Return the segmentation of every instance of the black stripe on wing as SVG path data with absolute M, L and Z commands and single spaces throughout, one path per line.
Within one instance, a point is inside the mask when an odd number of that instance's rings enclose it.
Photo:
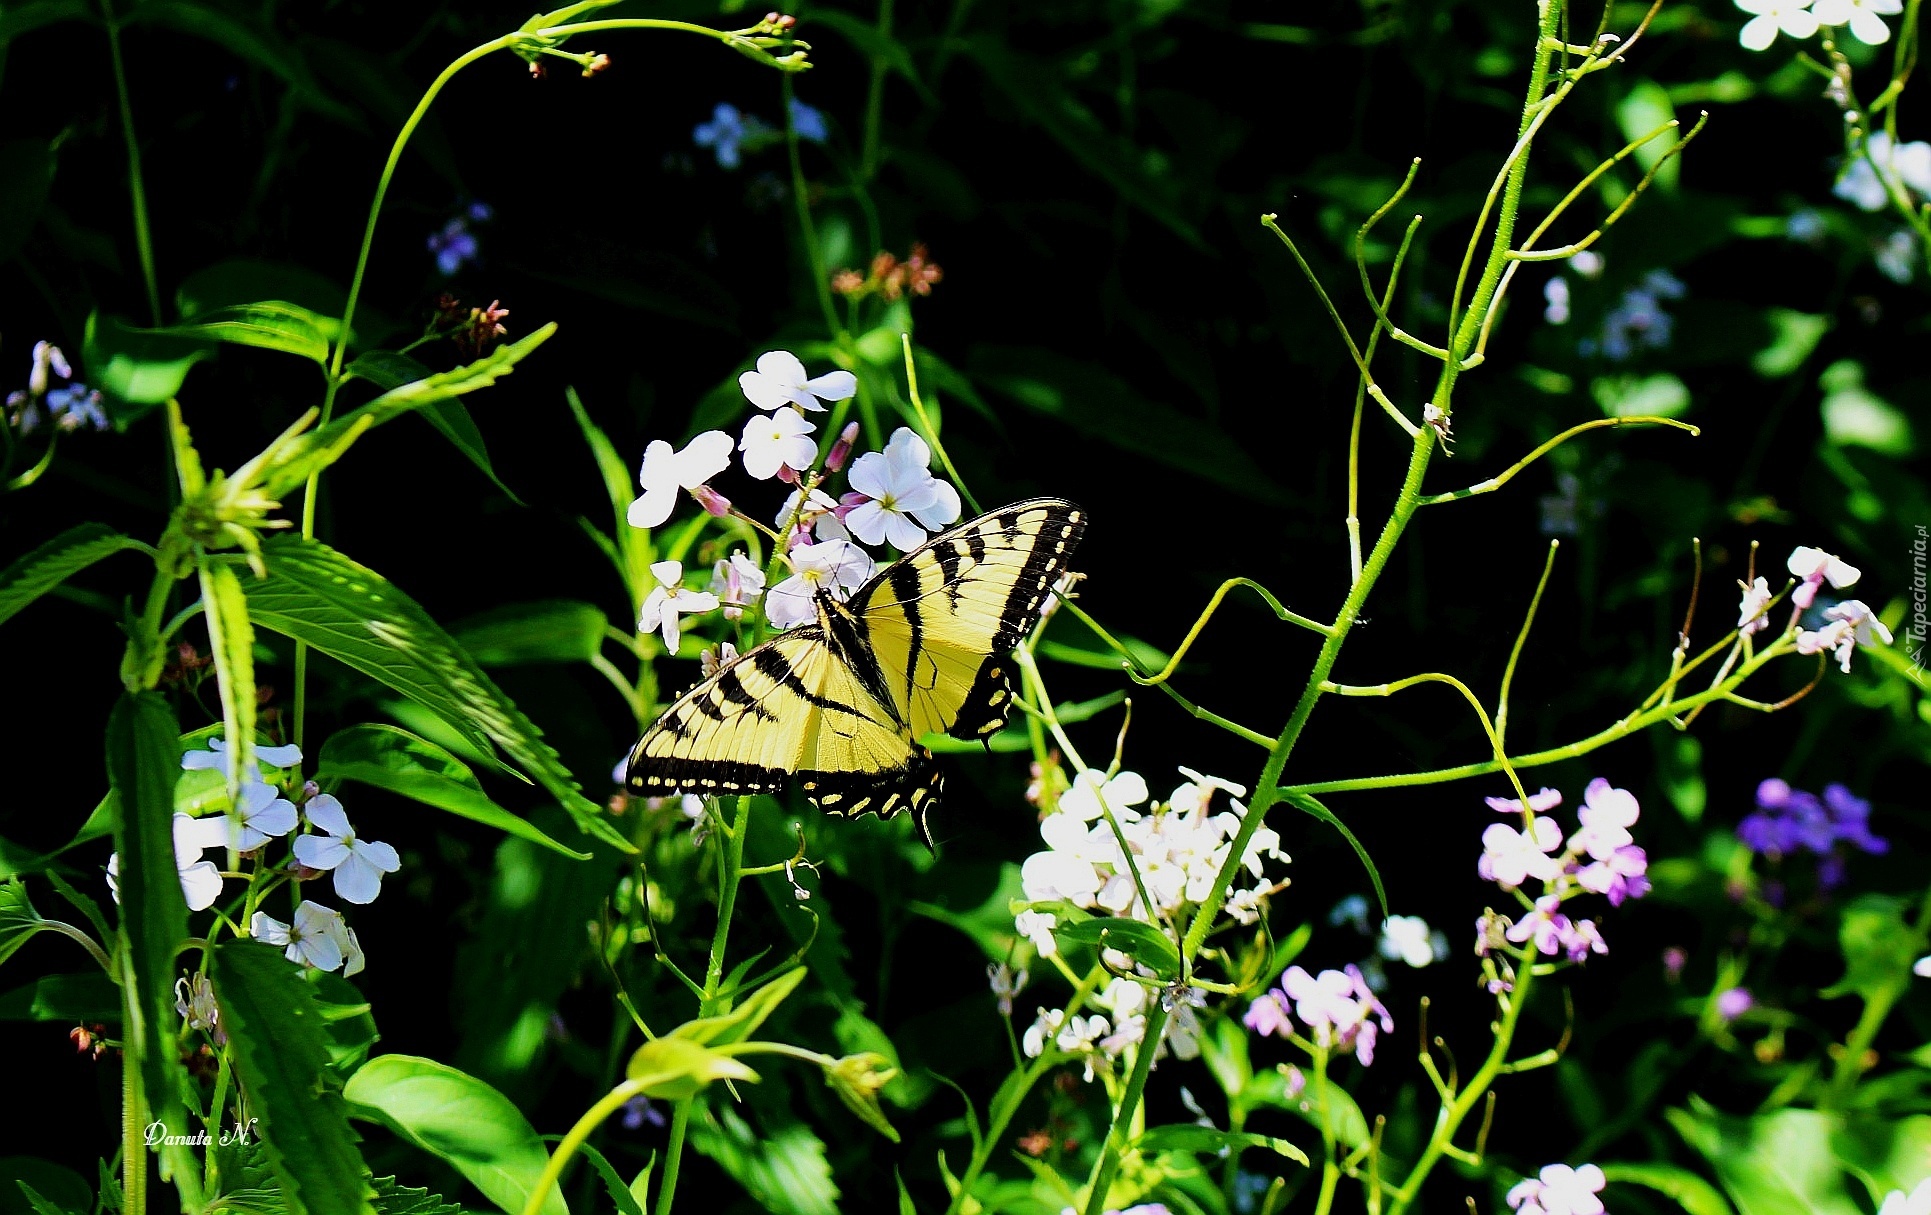
M 880 772 L 800 771 L 799 776 L 806 795 L 824 812 L 849 818 L 873 813 L 887 820 L 901 812 L 910 812 L 924 842 L 933 847 L 927 816 L 942 801 L 944 776 L 929 750 L 917 747 L 904 767 Z

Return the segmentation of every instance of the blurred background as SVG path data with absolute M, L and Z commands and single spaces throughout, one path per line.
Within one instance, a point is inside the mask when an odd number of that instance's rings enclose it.
M 813 250 L 801 238 L 779 74 L 691 37 L 628 33 L 571 45 L 611 56 L 594 79 L 496 54 L 453 79 L 400 162 L 356 316 L 357 347 L 399 346 L 422 334 L 443 296 L 506 307 L 513 337 L 555 320 L 559 335 L 471 406 L 500 486 L 415 417 L 364 441 L 325 481 L 319 533 L 451 622 L 531 598 L 590 599 L 622 618 L 628 601 L 576 519 L 608 526 L 602 483 L 564 400 L 571 386 L 633 467 L 647 441 L 742 421 L 734 376 L 761 352 L 832 340 L 812 279 L 916 250 L 943 270 L 928 294 L 834 303 L 854 357 L 897 375 L 897 332 L 910 331 L 958 469 L 984 504 L 1050 492 L 1089 509 L 1081 604 L 1118 635 L 1170 652 L 1224 577 L 1251 576 L 1303 614 L 1326 619 L 1346 591 L 1346 458 L 1356 375 L 1319 301 L 1259 216 L 1277 212 L 1360 337 L 1372 322 L 1351 259 L 1356 229 L 1421 158 L 1413 189 L 1366 243 L 1378 291 L 1405 220 L 1424 215 L 1395 299 L 1400 324 L 1435 341 L 1472 218 L 1515 133 L 1535 19 L 1528 2 L 1072 0 L 919 4 L 798 9 L 815 68 L 792 81 Z M 1561 549 L 1513 690 L 1511 748 L 1528 752 L 1593 734 L 1630 710 L 1665 673 L 1703 546 L 1697 648 L 1727 631 L 1753 542 L 1773 583 L 1794 544 L 1829 548 L 1865 571 L 1859 592 L 1904 638 L 1915 538 L 1931 519 L 1916 428 L 1931 424 L 1925 253 L 1896 217 L 1839 194 L 1845 121 L 1788 41 L 1750 53 L 1728 0 L 1668 4 L 1627 63 L 1582 85 L 1538 146 L 1524 213 L 1532 223 L 1603 157 L 1672 116 L 1709 125 L 1583 262 L 1525 266 L 1479 368 L 1466 374 L 1434 492 L 1479 482 L 1569 425 L 1615 413 L 1668 413 L 1702 429 L 1591 432 L 1490 495 L 1423 511 L 1336 674 L 1359 685 L 1442 669 L 1491 698 L 1552 539 Z M 1658 895 L 1610 918 L 1611 952 L 1572 978 L 1577 1014 L 1564 1064 L 1505 1083 L 1491 1139 L 1515 1168 L 1597 1154 L 1695 1160 L 1660 1113 L 1696 1097 L 1742 1113 L 1790 1075 L 1784 1034 L 1816 1056 L 1857 1014 L 1815 993 L 1838 978 L 1838 913 L 1859 892 L 1909 893 L 1925 876 L 1931 709 L 1906 671 L 1863 659 L 1782 714 L 1727 708 L 1524 777 L 1579 796 L 1596 774 L 1637 792 Z M 523 22 L 524 9 L 480 4 L 146 0 L 120 15 L 165 323 L 199 300 L 245 292 L 339 312 L 382 157 L 420 92 L 454 56 Z M 928 1067 L 985 1101 L 1008 1064 L 978 944 L 916 903 L 1011 934 L 1001 873 L 1039 847 L 1024 754 L 955 757 L 934 860 L 898 824 L 806 822 L 823 870 L 810 1026 L 829 1041 L 851 1009 L 889 1036 L 908 1072 L 889 1109 L 906 1141 L 889 1150 L 807 1078 L 775 1076 L 746 1097 L 763 1136 L 809 1126 L 853 1210 L 888 1202 L 894 1166 L 923 1194 L 960 1107 Z M 359 812 L 405 855 L 392 895 L 358 920 L 381 1046 L 456 1061 L 511 1093 L 542 1131 L 562 1130 L 600 1090 L 613 1012 L 587 933 L 619 871 L 539 856 L 484 829 L 364 790 Z M 35 340 L 61 345 L 87 380 L 87 325 L 152 324 L 135 250 L 116 89 L 96 8 L 44 0 L 0 10 L 0 382 L 24 384 Z M 1496 778 L 1330 799 L 1374 856 L 1395 913 L 1423 915 L 1453 943 L 1445 963 L 1387 974 L 1399 1046 L 1352 1087 L 1403 1152 L 1432 1110 L 1409 1048 L 1417 996 L 1432 995 L 1431 1030 L 1478 1051 L 1489 1015 L 1464 947 L 1486 895 L 1473 870 Z M 12 622 L 10 842 L 37 852 L 68 839 L 105 787 L 98 733 L 114 701 L 128 567 L 103 566 Z M 151 537 L 168 503 L 159 415 L 109 401 L 115 429 L 71 435 L 40 482 L 0 499 L 0 551 L 9 559 L 84 518 Z M 1324 701 L 1287 774 L 1298 782 L 1434 768 L 1487 757 L 1479 726 L 1449 691 L 1426 687 L 1392 701 Z M 1316 641 L 1235 594 L 1174 680 L 1195 701 L 1271 735 L 1297 695 Z M 206 462 L 231 469 L 321 398 L 320 376 L 276 353 L 227 346 L 191 371 L 180 398 Z M 1842 884 L 1740 854 L 1733 835 L 1765 777 L 1866 798 L 1888 854 L 1851 854 Z M 587 666 L 527 663 L 493 670 L 599 801 L 635 733 L 629 710 Z M 115 1135 L 114 1070 L 70 1054 L 64 1023 L 14 1026 L 43 1114 L 31 1150 L 91 1170 Z M 1315 924 L 1309 967 L 1361 960 L 1374 944 L 1329 911 L 1371 887 L 1344 840 L 1284 805 L 1272 812 L 1295 863 L 1274 927 Z M 1192 720 L 1156 692 L 1133 689 L 1125 759 L 1163 797 L 1183 765 L 1251 784 L 1264 753 Z M 1751 984 L 1790 1014 L 1775 1031 L 1712 1035 L 1698 1018 L 1724 953 L 1755 958 Z M 1370 539 L 1394 498 L 1407 444 L 1372 407 L 1362 423 L 1361 518 Z M 324 663 L 312 695 L 315 735 L 383 712 L 367 685 Z M 1601 179 L 1543 243 L 1576 239 L 1625 197 L 1660 141 Z M 664 888 L 669 948 L 699 954 L 712 922 L 695 869 Z M 1417 416 L 1436 364 L 1384 341 L 1379 382 Z M 790 892 L 774 877 L 736 939 L 791 949 Z M 1211 1102 L 1206 1074 L 1176 1062 L 1148 1089 L 1155 1118 L 1184 1118 L 1179 1088 Z M 371 1128 L 369 1158 L 415 1184 L 460 1184 Z M 611 11 L 742 27 L 763 10 L 661 2 Z M 1055 695 L 1086 700 L 1125 686 L 1114 669 L 1050 664 Z M 680 1020 L 684 999 L 640 957 L 628 979 L 641 1006 Z M 1879 1045 L 1909 1051 L 1931 1032 L 1931 1001 L 1914 996 Z M 1860 90 L 1883 88 L 1892 50 L 1843 39 Z M 689 1163 L 691 1192 L 749 1202 L 713 1156 Z M 664 1134 L 645 1120 L 605 1148 L 636 1165 Z M 777 499 L 727 473 L 717 488 L 762 515 Z M 1117 710 L 1078 734 L 1088 758 L 1111 753 Z M 540 792 L 495 782 L 494 796 L 549 823 Z M 1754 693 L 1777 702 L 1809 678 L 1789 665 Z M 443 340 L 413 352 L 438 369 L 464 360 Z M 1070 651 L 1100 648 L 1069 620 L 1053 634 Z M 1931 134 L 1906 95 L 1900 138 Z M 1092 1113 L 1097 1086 L 1048 1095 Z M 259 676 L 287 688 L 285 644 Z M 1609 28 L 1629 31 L 1644 10 L 1615 4 Z M 1476 1183 L 1442 1175 L 1442 1210 Z M 696 675 L 690 662 L 664 664 L 667 689 Z M 1534 1050 L 1564 1033 L 1555 1019 L 1528 1033 Z M 789 848 L 775 813 L 754 840 Z

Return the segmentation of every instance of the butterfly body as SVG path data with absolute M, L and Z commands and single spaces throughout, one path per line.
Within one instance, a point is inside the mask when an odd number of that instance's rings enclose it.
M 1035 625 L 1085 528 L 1085 512 L 1057 498 L 1019 502 L 946 531 L 881 571 L 842 604 L 823 589 L 815 596 L 816 618 L 744 653 L 678 698 L 636 744 L 628 763 L 627 787 L 640 796 L 777 792 L 793 775 L 821 810 L 847 816 L 912 812 L 920 827 L 942 797 L 943 773 L 918 738 L 933 733 L 983 740 L 1003 727 L 1013 701 L 1007 677 L 1010 649 Z

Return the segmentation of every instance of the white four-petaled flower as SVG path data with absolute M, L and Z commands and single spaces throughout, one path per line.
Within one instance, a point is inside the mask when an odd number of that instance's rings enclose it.
M 714 567 L 710 591 L 722 605 L 725 618 L 731 620 L 741 619 L 745 608 L 754 605 L 763 592 L 766 579 L 763 570 L 754 563 L 742 549 L 732 553 L 727 560 L 718 561 Z
M 1894 636 L 1861 600 L 1845 600 L 1825 610 L 1826 625 L 1821 629 L 1800 631 L 1795 639 L 1798 653 L 1809 654 L 1829 650 L 1834 651 L 1842 672 L 1849 674 L 1851 656 L 1857 645 L 1891 644 Z
M 709 479 L 729 466 L 732 443 L 729 434 L 714 430 L 698 435 L 680 451 L 660 439 L 647 446 L 639 474 L 639 484 L 644 493 L 628 507 L 627 518 L 632 527 L 653 528 L 664 523 L 674 511 L 680 489 L 695 490 Z
M 233 765 L 233 755 L 227 748 L 225 738 L 220 735 L 207 738 L 207 750 L 191 750 L 182 754 L 182 768 L 187 771 L 217 769 L 228 775 Z M 298 746 L 263 746 L 257 745 L 253 752 L 258 765 L 264 764 L 272 768 L 285 769 L 301 762 L 301 752 Z M 259 779 L 259 774 L 250 774 L 243 779 Z
M 1810 7 L 1810 0 L 1735 0 L 1737 7 L 1754 16 L 1741 28 L 1739 40 L 1742 46 L 1753 51 L 1765 50 L 1773 43 L 1779 32 L 1796 39 L 1807 38 L 1817 32 L 1820 22 Z
M 746 471 L 756 479 L 767 480 L 778 475 L 781 469 L 787 467 L 796 471 L 810 468 L 816 456 L 816 442 L 809 437 L 815 426 L 789 405 L 768 414 L 755 414 L 745 423 L 738 445 Z
M 659 631 L 667 652 L 673 656 L 677 653 L 679 642 L 679 615 L 711 611 L 719 606 L 718 596 L 709 592 L 693 591 L 681 585 L 682 563 L 675 560 L 652 563 L 650 569 L 658 584 L 650 593 L 642 606 L 638 627 L 643 632 Z
M 323 835 L 309 834 L 296 838 L 293 848 L 296 859 L 307 868 L 332 872 L 334 888 L 338 896 L 351 903 L 368 904 L 378 897 L 382 875 L 398 870 L 400 863 L 396 849 L 385 843 L 361 839 L 354 832 L 338 799 L 323 793 L 310 799 L 303 809 L 310 825 L 320 829 Z
M 220 895 L 223 879 L 215 863 L 201 859 L 208 830 L 202 823 L 216 823 L 225 830 L 225 821 L 214 819 L 198 820 L 186 813 L 175 813 L 172 822 L 172 842 L 182 894 L 190 910 L 199 911 L 211 906 Z M 118 853 L 110 855 L 107 865 L 107 881 L 116 903 L 120 900 Z
M 1552 819 L 1538 816 L 1529 830 L 1520 832 L 1504 824 L 1490 824 L 1483 833 L 1484 854 L 1478 864 L 1478 871 L 1484 879 L 1494 881 L 1505 888 L 1515 888 L 1532 876 L 1545 881 L 1554 880 L 1562 870 L 1559 862 L 1549 855 L 1562 844 L 1562 831 Z
M 953 486 L 934 477 L 929 470 L 931 450 L 921 437 L 906 427 L 896 429 L 884 452 L 867 453 L 854 461 L 847 478 L 858 500 L 844 516 L 844 525 L 862 542 L 874 545 L 886 540 L 901 550 L 910 550 L 925 542 L 927 530 L 936 531 L 960 518 L 961 500 Z
M 856 545 L 846 541 L 829 541 L 795 548 L 785 557 L 794 573 L 766 592 L 765 615 L 774 627 L 784 629 L 815 619 L 814 595 L 822 589 L 841 602 L 873 576 L 873 559 Z
M 1868 45 L 1879 45 L 1890 39 L 1890 29 L 1881 16 L 1900 14 L 1903 10 L 1902 0 L 1816 0 L 1812 11 L 1820 25 L 1834 26 L 1848 23 L 1854 36 Z
M 742 373 L 739 378 L 741 389 L 748 400 L 760 410 L 772 410 L 793 405 L 808 411 L 823 411 L 826 401 L 843 401 L 856 393 L 856 379 L 850 371 L 837 370 L 809 379 L 801 362 L 788 351 L 778 350 L 759 356 L 756 370 Z
M 352 977 L 364 968 L 365 959 L 357 939 L 340 912 L 305 899 L 297 908 L 292 924 L 282 922 L 258 910 L 251 920 L 250 935 L 266 944 L 282 947 L 288 960 L 324 971 L 332 971 L 340 967 L 345 977 Z
M 1834 589 L 1845 589 L 1855 584 L 1861 576 L 1861 571 L 1835 555 L 1816 548 L 1800 546 L 1791 553 L 1787 563 L 1788 571 L 1800 581 L 1792 593 L 1791 602 L 1796 608 L 1803 609 L 1810 607 L 1822 583 L 1827 580 Z
M 1520 1215 L 1602 1215 L 1605 1206 L 1597 1196 L 1607 1182 L 1602 1168 L 1588 1163 L 1576 1169 L 1561 1163 L 1543 1167 L 1537 1178 L 1524 1179 L 1507 1193 L 1507 1204 Z
M 244 853 L 259 849 L 270 839 L 286 835 L 297 826 L 298 816 L 295 805 L 282 796 L 276 787 L 259 781 L 250 781 L 242 786 L 237 804 L 232 814 L 217 814 L 195 820 L 198 841 L 203 847 L 228 848 Z

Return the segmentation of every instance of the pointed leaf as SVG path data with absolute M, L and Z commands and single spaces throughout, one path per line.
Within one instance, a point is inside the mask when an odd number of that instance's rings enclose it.
M 1313 797 L 1302 793 L 1283 791 L 1281 796 L 1284 801 L 1332 826 L 1343 835 L 1367 870 L 1384 919 L 1390 914 L 1383 884 L 1377 868 L 1366 849 L 1353 833 L 1334 813 Z
M 807 973 L 803 967 L 798 967 L 778 977 L 752 993 L 727 1014 L 690 1021 L 680 1025 L 671 1031 L 671 1035 L 700 1043 L 720 1045 L 743 1041 L 756 1031 L 781 1002 L 797 988 Z
M 117 423 L 124 423 L 177 394 L 192 365 L 213 355 L 214 345 L 205 340 L 147 331 L 96 311 L 89 315 L 84 332 L 82 368 L 86 381 L 110 397 Z
M 49 927 L 49 922 L 33 908 L 24 881 L 17 877 L 0 879 L 0 965 L 7 960 L 34 936 Z
M 1137 920 L 1100 916 L 1070 924 L 1060 924 L 1053 930 L 1055 938 L 1064 943 L 1080 944 L 1122 952 L 1154 972 L 1156 978 L 1167 981 L 1177 978 L 1180 972 L 1179 954 L 1171 939 L 1158 927 Z
M 1680 1206 L 1687 1215 L 1733 1215 L 1732 1208 L 1717 1189 L 1702 1177 L 1688 1169 L 1664 1164 L 1638 1163 L 1623 1164 L 1605 1163 L 1600 1166 L 1609 1182 L 1637 1185 L 1662 1193 Z
M 367 723 L 345 728 L 324 742 L 317 761 L 317 780 L 353 780 L 387 790 L 517 836 L 578 860 L 590 860 L 590 854 L 563 846 L 534 825 L 492 802 L 468 766 L 455 756 L 435 744 L 399 728 L 379 723 Z
M 451 1164 L 507 1215 L 521 1215 L 550 1156 L 525 1116 L 503 1094 L 480 1079 L 430 1059 L 394 1054 L 373 1058 L 353 1075 L 344 1091 L 352 1116 L 385 1124 L 401 1138 Z M 566 1215 L 567 1208 L 561 1193 L 552 1185 L 541 1206 L 546 1215 Z
M 248 614 L 248 604 L 233 565 L 204 559 L 200 573 L 204 615 L 215 665 L 224 726 L 223 735 L 233 753 L 233 778 L 224 776 L 224 787 L 245 779 L 254 753 L 257 700 L 254 670 L 254 637 Z
M 380 576 L 318 541 L 280 536 L 262 546 L 270 577 L 252 580 L 245 586 L 251 615 L 261 626 L 305 642 L 429 709 L 454 730 L 486 751 L 490 740 L 558 800 L 582 830 L 626 852 L 635 850 L 582 794 L 553 749 L 543 742 L 540 731 L 420 606 Z
M 114 553 L 145 547 L 141 543 L 97 523 L 84 523 L 62 533 L 0 570 L 0 622 L 4 622 L 36 599 L 79 571 Z
M 1143 1153 L 1182 1151 L 1217 1154 L 1228 1149 L 1236 1151 L 1254 1147 L 1265 1148 L 1305 1166 L 1310 1163 L 1306 1153 L 1287 1140 L 1249 1132 L 1225 1131 L 1213 1127 L 1190 1124 L 1175 1124 L 1150 1128 L 1136 1140 L 1134 1146 Z
M 365 1215 L 373 1211 L 372 1192 L 340 1094 L 327 1084 L 329 1044 L 322 1011 L 309 984 L 279 950 L 248 938 L 229 939 L 214 948 L 210 976 L 221 1009 L 223 1026 L 233 1046 L 236 1074 L 252 1114 L 260 1118 L 260 1141 L 281 1184 L 282 1198 L 291 1212 L 319 1215 Z
M 728 1108 L 693 1122 L 689 1143 L 740 1183 L 758 1206 L 777 1215 L 838 1215 L 839 1191 L 831 1175 L 824 1143 L 807 1127 L 794 1123 L 757 1133 L 734 1111 Z
M 327 364 L 331 343 L 340 333 L 340 322 L 284 300 L 266 300 L 211 309 L 187 323 L 143 332 L 271 349 L 309 359 L 320 365 Z

